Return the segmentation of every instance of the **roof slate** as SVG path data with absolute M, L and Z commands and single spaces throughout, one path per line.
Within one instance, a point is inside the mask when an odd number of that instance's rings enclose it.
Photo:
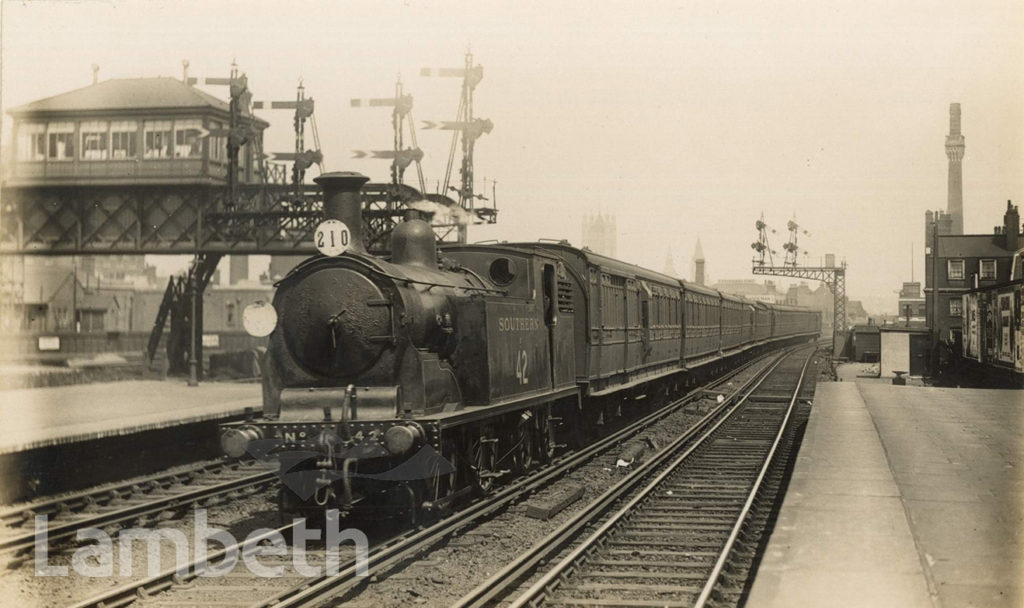
M 971 258 L 994 257 L 1006 257 L 1014 253 L 1004 248 L 1005 235 L 982 234 L 980 235 L 940 235 L 938 241 L 938 255 L 942 258 Z
M 161 108 L 189 108 L 210 107 L 229 112 L 229 104 L 203 91 L 170 77 L 151 78 L 112 79 L 32 102 L 11 109 L 9 113 L 13 115 L 32 113 Z

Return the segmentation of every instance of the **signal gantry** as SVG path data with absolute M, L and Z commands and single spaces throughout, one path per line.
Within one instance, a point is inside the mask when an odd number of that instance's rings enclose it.
M 752 272 L 756 275 L 783 276 L 824 282 L 833 295 L 833 354 L 847 328 L 845 310 L 846 299 L 845 292 L 846 261 L 837 266 L 832 255 L 827 255 L 824 266 L 801 266 L 797 264 L 799 248 L 798 243 L 798 234 L 802 233 L 809 236 L 809 232 L 801 229 L 794 217 L 787 224 L 790 239 L 782 246 L 786 253 L 781 267 L 775 265 L 773 255 L 775 251 L 771 248 L 768 238 L 769 231 L 774 232 L 765 222 L 763 213 L 755 223 L 755 227 L 758 231 L 758 240 L 751 244 L 751 248 L 756 252 L 752 264 Z

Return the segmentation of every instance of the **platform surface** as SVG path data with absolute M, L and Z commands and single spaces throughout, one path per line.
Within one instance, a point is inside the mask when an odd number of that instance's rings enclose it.
M 0 391 L 0 454 L 15 452 L 43 446 L 115 435 L 120 435 L 244 413 L 246 407 L 253 407 L 258 411 L 261 406 L 261 386 L 257 383 L 204 383 L 191 388 L 182 380 L 157 381 L 153 380 L 101 383 L 42 388 Z
M 1022 471 L 1024 391 L 947 389 L 892 385 L 873 380 L 859 380 L 818 384 L 814 405 L 786 498 L 747 603 L 748 607 L 817 606 L 1024 607 L 1024 521 L 1024 475 Z

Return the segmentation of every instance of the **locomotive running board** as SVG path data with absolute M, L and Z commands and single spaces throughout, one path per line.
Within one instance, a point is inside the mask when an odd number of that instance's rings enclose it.
M 503 402 L 480 406 L 468 406 L 464 409 L 449 413 L 440 413 L 421 417 L 416 420 L 424 422 L 437 423 L 441 429 L 447 428 L 481 420 L 494 416 L 574 396 L 579 398 L 580 391 L 577 385 L 561 389 Z

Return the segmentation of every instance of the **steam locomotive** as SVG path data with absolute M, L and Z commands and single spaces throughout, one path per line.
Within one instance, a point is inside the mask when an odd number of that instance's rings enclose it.
M 221 426 L 221 446 L 228 456 L 274 457 L 280 461 L 282 512 L 293 514 L 335 508 L 346 514 L 371 508 L 376 515 L 445 510 L 463 495 L 490 491 L 498 480 L 521 474 L 567 447 L 581 446 L 607 426 L 645 411 L 678 391 L 768 349 L 817 337 L 821 327 L 820 311 L 748 301 L 558 242 L 451 245 L 438 249 L 431 225 L 418 219 L 402 222 L 392 233 L 390 259 L 368 255 L 362 231 L 360 190 L 367 177 L 338 171 L 315 178 L 324 191 L 324 214 L 348 226 L 348 247 L 341 256 L 316 256 L 304 261 L 279 282 L 272 306 L 260 312 L 270 343 L 263 363 L 263 417 Z

